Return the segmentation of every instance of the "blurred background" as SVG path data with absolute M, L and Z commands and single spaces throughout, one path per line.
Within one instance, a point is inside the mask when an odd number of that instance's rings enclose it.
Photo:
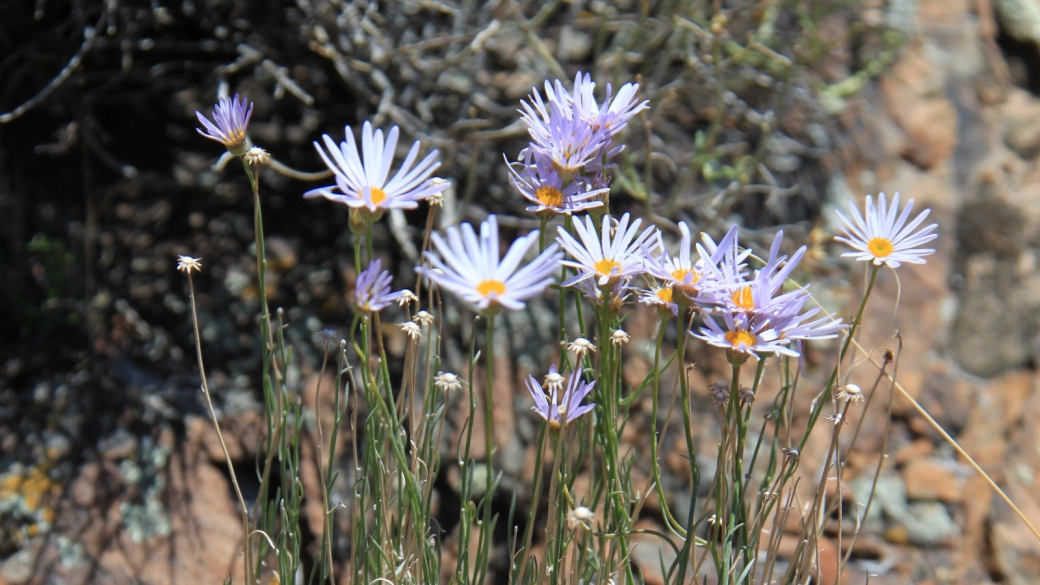
M 901 334 L 900 381 L 1040 526 L 1040 400 L 1035 372 L 1040 343 L 1040 3 L 1035 0 L 766 0 L 472 1 L 9 0 L 0 9 L 0 583 L 220 583 L 236 559 L 238 527 L 223 458 L 200 399 L 185 281 L 174 269 L 177 254 L 201 257 L 204 269 L 196 280 L 205 359 L 239 477 L 250 477 L 262 424 L 256 318 L 258 308 L 250 186 L 236 165 L 214 166 L 224 149 L 196 134 L 196 109 L 208 115 L 219 96 L 238 92 L 255 102 L 249 137 L 286 165 L 307 173 L 324 169 L 311 143 L 325 132 L 342 141 L 345 125 L 401 126 L 402 142 L 440 150 L 440 176 L 452 182 L 438 227 L 497 214 L 511 236 L 539 227 L 509 183 L 505 165 L 527 142 L 516 109 L 536 85 L 589 71 L 599 86 L 638 82 L 651 108 L 630 123 L 612 184 L 611 205 L 652 220 L 673 236 L 680 219 L 716 236 L 739 223 L 742 240 L 759 249 L 783 228 L 790 246 L 809 245 L 804 278 L 827 308 L 846 314 L 862 287 L 862 267 L 839 260 L 834 211 L 871 193 L 898 192 L 930 209 L 941 233 L 928 264 L 882 275 L 861 343 L 871 349 L 895 348 Z M 877 501 L 843 582 L 902 583 L 1034 583 L 1040 580 L 1040 545 L 911 407 L 897 399 Z M 316 185 L 261 171 L 272 309 L 281 306 L 296 359 L 289 376 L 310 410 L 322 352 L 310 339 L 321 328 L 343 328 L 350 322 L 354 274 L 346 208 L 301 196 Z M 535 303 L 506 319 L 495 399 L 504 484 L 527 510 L 534 427 L 519 379 L 544 372 L 557 354 L 552 302 Z M 406 215 L 407 226 L 377 225 L 376 248 L 397 277 L 394 288 L 411 287 L 426 207 Z M 883 445 L 884 417 L 876 411 L 849 460 L 849 499 L 868 486 Z M 705 387 L 726 364 L 692 346 L 703 452 L 710 462 L 718 432 Z M 472 323 L 463 308 L 448 304 L 445 316 L 444 363 L 459 372 Z M 458 469 L 446 464 L 436 489 L 447 556 L 458 515 Z M 636 340 L 625 376 L 638 382 L 649 367 L 644 344 L 654 325 L 654 313 L 636 308 L 627 329 Z M 669 490 L 682 494 L 683 461 L 678 449 L 661 455 Z M 661 545 L 648 538 L 632 556 L 651 583 Z M 390 355 L 399 361 L 406 347 L 396 318 L 386 318 Z M 320 496 L 307 508 L 312 534 L 321 532 Z M 807 355 L 809 376 L 832 348 L 822 344 Z M 303 468 L 306 489 L 320 494 L 316 467 Z M 335 542 L 336 559 L 346 558 L 350 543 L 343 534 Z M 639 449 L 641 426 L 633 424 L 626 442 Z M 448 422 L 461 427 L 462 408 Z

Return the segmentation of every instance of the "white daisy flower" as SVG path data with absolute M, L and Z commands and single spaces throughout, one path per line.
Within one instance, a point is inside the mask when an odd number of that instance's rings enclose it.
M 521 268 L 520 264 L 527 251 L 538 241 L 539 233 L 535 231 L 514 241 L 504 258 L 500 259 L 497 217 L 491 214 L 480 226 L 479 239 L 470 224 L 462 224 L 460 228 L 453 226 L 446 229 L 447 240 L 438 233 L 431 234 L 436 253 L 428 252 L 431 268 L 417 267 L 419 272 L 458 297 L 479 312 L 491 314 L 503 308 L 514 310 L 522 310 L 525 301 L 540 294 L 553 280 L 552 275 L 559 267 L 562 256 L 557 245 L 551 245 L 533 260 Z
M 429 178 L 440 165 L 437 150 L 432 151 L 423 160 L 413 167 L 420 148 L 420 142 L 416 141 L 398 170 L 392 178 L 388 179 L 398 140 L 399 130 L 397 126 L 392 127 L 385 139 L 381 129 L 373 131 L 372 124 L 366 120 L 362 129 L 362 146 L 360 155 L 352 130 L 348 125 L 345 129 L 346 141 L 340 143 L 338 147 L 327 133 L 323 138 L 328 154 L 315 140 L 314 144 L 323 161 L 335 173 L 336 185 L 313 189 L 304 194 L 304 198 L 323 197 L 356 209 L 363 208 L 372 214 L 379 214 L 387 209 L 413 209 L 419 206 L 417 202 L 440 192 L 449 186 L 446 181 L 439 181 Z
M 850 204 L 852 221 L 838 213 L 844 224 L 845 235 L 834 239 L 852 247 L 855 251 L 843 253 L 843 257 L 853 257 L 858 261 L 870 261 L 877 266 L 884 264 L 897 269 L 903 262 L 925 264 L 924 256 L 932 254 L 936 250 L 917 247 L 937 238 L 934 231 L 938 226 L 933 223 L 913 232 L 931 212 L 927 208 L 908 223 L 914 200 L 909 200 L 902 212 L 898 214 L 900 194 L 896 193 L 890 205 L 886 205 L 885 193 L 879 193 L 878 208 L 874 206 L 871 195 L 866 197 L 866 216 L 861 215 L 856 207 Z
M 584 221 L 575 221 L 573 225 L 580 242 L 559 225 L 557 241 L 574 259 L 561 262 L 579 271 L 577 275 L 564 282 L 562 286 L 569 286 L 593 277 L 601 288 L 611 286 L 623 278 L 630 278 L 646 272 L 645 250 L 657 249 L 656 241 L 651 248 L 646 245 L 656 233 L 656 228 L 651 226 L 638 234 L 641 218 L 630 223 L 630 216 L 626 212 L 613 230 L 611 225 L 612 219 L 608 214 L 603 216 L 601 233 L 597 233 L 592 217 L 585 216 Z

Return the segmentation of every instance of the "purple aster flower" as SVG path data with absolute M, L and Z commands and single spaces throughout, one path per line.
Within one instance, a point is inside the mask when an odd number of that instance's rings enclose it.
M 527 207 L 527 210 L 533 212 L 540 217 L 551 217 L 557 214 L 571 214 L 604 205 L 603 201 L 596 198 L 609 192 L 609 187 L 594 189 L 583 181 L 572 181 L 565 186 L 564 181 L 548 159 L 540 152 L 526 149 L 523 163 L 507 164 L 511 175 L 510 180 L 523 196 L 535 205 Z M 513 166 L 520 166 L 522 170 L 518 171 Z
M 726 258 L 719 266 L 715 276 L 717 284 L 716 299 L 729 309 L 736 312 L 767 313 L 774 311 L 778 305 L 782 305 L 787 299 L 808 296 L 808 292 L 803 289 L 777 296 L 784 284 L 803 258 L 807 248 L 803 246 L 790 258 L 779 253 L 783 238 L 783 231 L 779 230 L 774 237 L 767 262 L 762 268 L 755 270 L 750 280 L 734 265 L 739 264 L 740 251 L 735 238 L 726 254 Z
M 611 136 L 615 135 L 626 126 L 629 120 L 640 112 L 648 107 L 648 99 L 638 103 L 639 83 L 628 83 L 622 86 L 617 95 L 612 98 L 612 87 L 610 83 L 606 83 L 606 94 L 602 105 L 598 104 L 593 93 L 595 84 L 588 73 L 583 76 L 580 72 L 576 75 L 573 92 L 570 97 L 579 118 L 586 121 L 594 127 L 606 129 Z
M 593 390 L 595 382 L 584 382 L 581 378 L 580 371 L 574 371 L 568 376 L 566 388 L 561 396 L 556 386 L 550 386 L 548 396 L 534 377 L 529 376 L 525 383 L 536 404 L 532 409 L 547 422 L 551 430 L 557 431 L 563 426 L 572 422 L 594 408 L 594 404 L 581 405 L 582 400 Z
M 558 242 L 574 260 L 563 261 L 564 265 L 574 268 L 578 274 L 564 282 L 562 286 L 569 286 L 587 279 L 595 279 L 600 287 L 612 286 L 623 278 L 630 278 L 646 272 L 644 250 L 656 248 L 656 244 L 650 248 L 645 244 L 653 238 L 657 228 L 650 226 L 640 233 L 641 218 L 630 223 L 630 215 L 626 212 L 616 226 L 612 226 L 612 218 L 606 214 L 602 219 L 601 233 L 598 233 L 591 217 L 585 215 L 584 222 L 575 220 L 573 227 L 579 238 L 577 240 L 561 226 L 558 227 Z
M 873 203 L 871 196 L 866 197 L 866 216 L 861 215 L 856 207 L 850 204 L 852 222 L 839 212 L 839 216 L 844 224 L 845 235 L 834 239 L 851 246 L 855 250 L 841 255 L 847 257 L 853 257 L 859 261 L 869 261 L 878 266 L 886 264 L 893 268 L 899 267 L 902 262 L 925 264 L 924 256 L 934 253 L 934 249 L 917 248 L 939 236 L 933 232 L 938 226 L 934 223 L 913 232 L 931 212 L 927 208 L 907 224 L 913 205 L 912 198 L 898 216 L 900 194 L 896 193 L 890 206 L 886 206 L 886 195 L 880 192 L 877 209 Z
M 601 167 L 604 156 L 608 157 L 615 153 L 610 152 L 611 134 L 603 128 L 597 129 L 587 122 L 577 118 L 569 103 L 562 104 L 555 102 L 544 103 L 536 90 L 532 98 L 532 104 L 522 100 L 521 118 L 527 123 L 532 141 L 530 147 L 545 156 L 560 175 L 568 181 L 587 172 L 593 172 Z
M 708 265 L 716 283 L 713 295 L 718 306 L 711 314 L 704 317 L 704 327 L 695 335 L 711 344 L 741 355 L 764 354 L 772 353 L 799 356 L 799 351 L 791 348 L 792 342 L 835 337 L 846 326 L 831 313 L 813 319 L 823 311 L 817 307 L 803 313 L 804 303 L 812 297 L 803 286 L 787 293 L 780 293 L 783 286 L 804 255 L 805 247 L 801 248 L 789 259 L 780 253 L 783 236 L 782 231 L 775 236 L 766 265 L 755 271 L 749 281 L 739 266 L 748 253 L 740 250 L 735 237 L 729 245 L 719 265 Z M 713 315 L 721 315 L 725 326 L 721 327 Z
M 521 310 L 525 301 L 540 294 L 553 281 L 553 275 L 559 268 L 562 254 L 556 244 L 551 245 L 525 266 L 519 267 L 525 254 L 539 240 L 539 232 L 533 232 L 514 241 L 504 258 L 500 258 L 497 216 L 491 215 L 481 224 L 479 238 L 470 224 L 462 224 L 460 228 L 453 226 L 446 230 L 447 239 L 436 233 L 431 235 L 436 252 L 427 253 L 432 268 L 417 267 L 418 271 L 481 313 L 492 314 L 502 309 Z
M 673 316 L 678 316 L 679 312 L 678 304 L 674 300 L 674 290 L 672 286 L 663 286 L 639 291 L 639 301 L 645 304 L 657 307 L 661 311 L 668 311 Z M 661 315 L 666 315 L 662 312 Z
M 212 122 L 200 112 L 196 111 L 197 118 L 206 130 L 196 129 L 202 136 L 221 143 L 234 154 L 241 155 L 245 151 L 239 152 L 245 144 L 247 127 L 253 110 L 253 105 L 246 97 L 241 97 L 236 93 L 233 98 L 224 97 L 219 100 L 214 109 Z
M 805 295 L 800 297 L 791 297 L 790 301 L 776 311 L 773 316 L 773 324 L 780 332 L 779 336 L 781 340 L 803 341 L 834 338 L 848 326 L 840 319 L 836 319 L 834 314 L 824 313 L 821 308 L 815 307 L 805 312 L 801 312 L 803 305 L 811 296 Z M 812 319 L 821 314 L 818 318 Z
M 351 127 L 345 127 L 346 140 L 337 146 L 329 135 L 322 135 L 328 153 L 315 140 L 314 145 L 325 164 L 335 173 L 336 185 L 313 189 L 304 194 L 305 198 L 322 197 L 344 204 L 354 209 L 364 209 L 377 218 L 387 209 L 415 209 L 420 201 L 439 193 L 448 187 L 448 182 L 430 177 L 440 165 L 437 150 L 431 152 L 413 168 L 420 148 L 420 141 L 415 141 L 397 172 L 388 180 L 399 136 L 398 126 L 392 127 L 385 139 L 382 129 L 373 130 L 371 123 L 366 120 L 362 129 L 362 146 L 360 154 Z
M 588 300 L 596 307 L 602 307 L 605 298 L 613 311 L 617 312 L 620 308 L 629 298 L 634 289 L 631 284 L 632 278 L 619 278 L 610 288 L 598 286 L 595 279 L 590 278 L 575 282 L 573 286 L 585 295 Z
M 669 297 L 668 302 L 684 300 L 674 294 L 681 294 L 687 301 L 710 302 L 710 299 L 700 297 L 702 290 L 712 290 L 717 284 L 714 280 L 719 271 L 716 267 L 730 249 L 737 236 L 737 225 L 732 227 L 718 245 L 705 233 L 702 233 L 703 245 L 698 245 L 697 249 L 700 256 L 695 262 L 692 258 L 692 240 L 689 228 L 685 222 L 678 222 L 681 238 L 677 257 L 667 253 L 660 231 L 657 235 L 657 248 L 663 251 L 660 255 L 655 255 L 644 249 L 647 273 L 661 281 L 663 285 L 674 292 Z M 738 261 L 744 259 L 738 255 Z M 654 295 L 660 297 L 658 293 Z
M 367 268 L 358 275 L 355 286 L 354 302 L 358 310 L 366 312 L 376 312 L 380 311 L 404 295 L 404 291 L 390 293 L 390 286 L 392 279 L 388 271 L 382 269 L 380 259 L 374 259 Z
M 705 326 L 701 328 L 699 333 L 690 333 L 714 346 L 724 348 L 734 354 L 741 356 L 756 356 L 762 354 L 781 354 L 796 357 L 800 354 L 789 347 L 789 340 L 780 338 L 780 332 L 774 328 L 768 317 L 743 313 L 735 313 L 720 308 L 713 313 L 722 315 L 723 325 L 719 325 L 713 315 L 705 313 L 703 321 Z

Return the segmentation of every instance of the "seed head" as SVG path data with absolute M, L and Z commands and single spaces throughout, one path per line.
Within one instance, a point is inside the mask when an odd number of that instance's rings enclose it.
M 747 387 L 742 387 L 738 392 L 739 399 L 742 404 L 750 404 L 754 402 L 755 396 L 755 392 L 751 388 Z
M 443 391 L 456 391 L 461 389 L 461 381 L 454 373 L 439 371 L 434 380 L 434 384 Z
M 861 389 L 858 385 L 852 384 L 848 384 L 839 389 L 837 396 L 840 400 L 842 400 L 854 403 L 859 403 L 863 401 L 864 397 Z
M 579 525 L 587 526 L 587 522 L 591 520 L 594 516 L 593 512 L 589 509 L 583 506 L 578 506 L 569 513 L 567 517 L 567 523 L 569 528 L 573 530 L 575 528 Z
M 201 271 L 201 259 L 182 255 L 178 257 L 177 270 L 187 273 L 194 271 Z
M 596 353 L 596 348 L 594 344 L 585 338 L 577 338 L 568 345 L 568 351 L 573 352 L 576 358 L 580 360 L 586 353 Z
M 723 380 L 718 380 L 708 386 L 709 400 L 712 405 L 718 408 L 724 407 L 729 402 L 729 385 Z
M 403 289 L 399 294 L 401 295 L 397 298 L 397 302 L 399 306 L 403 307 L 410 302 L 418 302 L 419 300 L 417 296 L 411 291 L 407 289 Z
M 246 163 L 251 166 L 259 166 L 268 164 L 271 159 L 270 155 L 263 149 L 259 147 L 253 146 L 245 153 L 244 158 Z
M 612 332 L 611 337 L 611 343 L 617 346 L 628 343 L 630 340 L 630 336 L 623 329 L 617 329 Z
M 422 335 L 421 327 L 417 323 L 410 321 L 399 324 L 400 328 L 404 331 L 413 342 L 421 339 Z
M 554 391 L 558 391 L 562 390 L 565 380 L 564 376 L 558 372 L 556 366 L 552 365 L 548 374 L 544 378 L 543 388 L 551 392 Z
M 332 351 L 340 345 L 340 337 L 339 332 L 333 329 L 326 328 L 318 332 L 314 335 L 314 342 L 321 346 L 327 351 Z
M 413 317 L 413 321 L 421 326 L 427 327 L 433 324 L 434 318 L 431 314 L 426 311 L 420 311 Z

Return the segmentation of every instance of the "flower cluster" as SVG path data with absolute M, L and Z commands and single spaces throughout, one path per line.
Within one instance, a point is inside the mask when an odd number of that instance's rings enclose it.
M 575 78 L 573 89 L 570 93 L 559 80 L 545 83 L 545 100 L 535 87 L 528 100 L 521 102 L 520 116 L 528 128 L 531 141 L 516 163 L 510 165 L 511 181 L 520 193 L 534 205 L 527 208 L 544 219 L 560 214 L 572 214 L 602 206 L 609 191 L 609 181 L 604 171 L 608 160 L 622 150 L 623 146 L 615 145 L 614 138 L 626 125 L 631 118 L 647 107 L 647 101 L 638 101 L 638 84 L 626 84 L 613 96 L 611 85 L 607 84 L 604 102 L 599 105 L 594 96 L 595 84 L 589 75 L 578 72 Z
M 432 233 L 433 248 L 417 271 L 480 313 L 491 315 L 503 309 L 518 310 L 550 285 L 561 266 L 572 273 L 560 286 L 575 288 L 597 306 L 617 312 L 635 292 L 641 302 L 660 308 L 662 317 L 701 313 L 703 325 L 691 334 L 730 353 L 731 360 L 770 354 L 799 355 L 802 341 L 836 337 L 847 325 L 818 307 L 805 307 L 812 298 L 806 287 L 784 288 L 806 253 L 804 246 L 789 257 L 781 253 L 783 231 L 777 232 L 763 265 L 752 271 L 748 267 L 751 250 L 740 247 L 736 225 L 717 243 L 704 233 L 696 243 L 686 222 L 678 222 L 679 246 L 673 255 L 660 231 L 625 213 L 618 219 L 601 212 L 609 190 L 609 160 L 623 148 L 615 139 L 631 118 L 648 106 L 638 98 L 638 84 L 624 84 L 615 96 L 609 83 L 602 103 L 596 100 L 591 76 L 579 72 L 570 91 L 558 80 L 544 83 L 544 96 L 535 88 L 519 110 L 532 140 L 509 169 L 511 183 L 531 205 L 526 208 L 544 221 L 558 214 L 594 213 L 556 227 L 557 240 L 526 263 L 525 258 L 547 229 L 517 238 L 501 256 L 497 217 L 491 215 L 479 225 L 479 235 L 470 224 L 448 227 L 445 234 Z M 386 134 L 366 121 L 361 127 L 360 148 L 349 125 L 342 143 L 323 135 L 324 148 L 315 141 L 316 151 L 335 176 L 335 185 L 308 190 L 304 197 L 322 197 L 351 207 L 352 229 L 365 231 L 389 209 L 414 209 L 422 199 L 435 203 L 449 183 L 432 175 L 440 166 L 436 149 L 419 161 L 420 142 L 414 142 L 397 171 L 391 174 L 400 132 L 395 125 Z M 920 227 L 930 211 L 926 210 L 909 222 L 913 200 L 900 211 L 898 193 L 889 204 L 882 192 L 876 208 L 868 195 L 865 215 L 851 207 L 851 220 L 840 214 L 845 233 L 835 239 L 854 248 L 843 256 L 896 268 L 903 262 L 920 263 L 935 250 L 919 248 L 936 237 L 936 224 Z M 247 150 L 246 132 L 253 104 L 237 95 L 219 100 L 212 121 L 198 112 L 202 135 L 225 145 L 231 152 L 244 157 Z M 394 301 L 406 302 L 406 291 L 390 294 L 390 276 L 376 259 L 359 275 L 353 304 L 362 312 L 378 312 Z M 576 349 L 577 340 L 569 347 L 578 354 L 595 351 L 595 344 Z M 637 278 L 647 287 L 636 288 Z

